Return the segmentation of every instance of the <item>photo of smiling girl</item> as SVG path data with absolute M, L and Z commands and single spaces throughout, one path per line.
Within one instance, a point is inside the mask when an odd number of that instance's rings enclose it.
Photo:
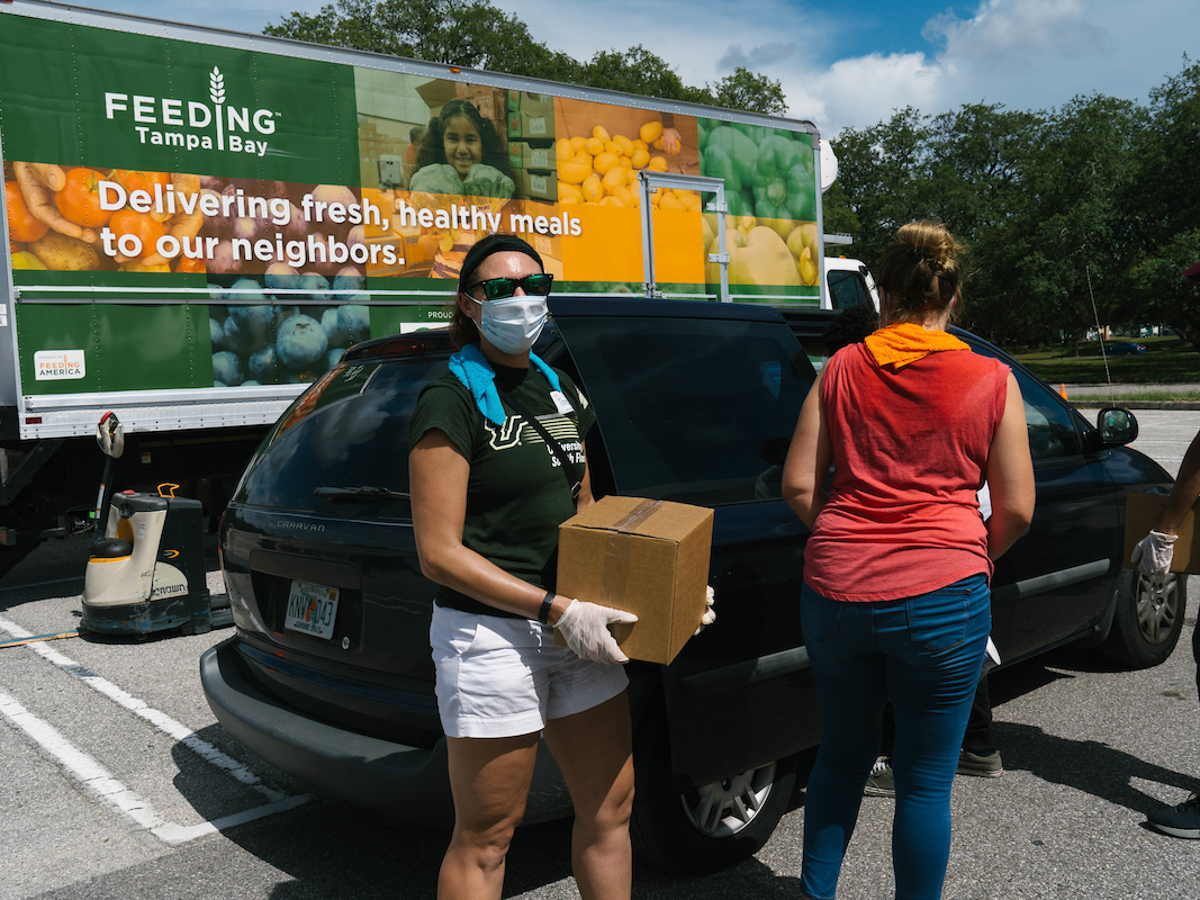
M 492 199 L 490 211 L 495 212 L 515 195 L 515 183 L 507 156 L 492 122 L 482 116 L 475 105 L 465 99 L 455 99 L 448 102 L 430 122 L 421 140 L 417 154 L 417 170 L 412 177 L 409 188 L 415 193 L 448 194 Z M 480 231 L 459 228 L 446 231 L 442 236 L 431 273 L 432 277 L 457 279 L 467 251 L 484 234 Z

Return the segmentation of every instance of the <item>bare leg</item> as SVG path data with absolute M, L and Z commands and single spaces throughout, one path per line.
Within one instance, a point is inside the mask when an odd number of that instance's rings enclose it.
M 547 743 L 566 781 L 575 808 L 575 821 L 572 834 L 572 862 L 575 878 L 583 900 L 629 900 L 631 891 L 632 863 L 629 828 L 634 789 L 630 717 L 627 694 L 623 693 L 587 711 L 550 721 L 544 732 Z
M 506 855 L 516 826 L 523 816 L 535 762 L 539 735 L 535 733 L 511 738 L 447 738 L 448 765 L 455 810 L 455 823 L 452 840 L 444 858 L 439 876 L 437 900 L 499 900 L 502 892 Z

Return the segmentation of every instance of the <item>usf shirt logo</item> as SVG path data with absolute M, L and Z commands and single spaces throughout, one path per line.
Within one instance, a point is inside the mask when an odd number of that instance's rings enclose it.
M 545 444 L 544 438 L 520 415 L 509 415 L 502 426 L 498 427 L 485 421 L 484 427 L 488 435 L 488 444 L 491 449 L 501 451 L 515 447 L 527 441 L 532 444 Z M 585 458 L 576 423 L 564 414 L 551 414 L 537 417 L 538 421 L 562 447 L 573 464 L 584 464 Z M 547 445 L 546 450 L 550 456 L 552 466 L 559 467 L 561 463 Z

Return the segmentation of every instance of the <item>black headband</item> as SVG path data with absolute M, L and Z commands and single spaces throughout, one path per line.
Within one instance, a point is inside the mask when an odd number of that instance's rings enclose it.
M 494 234 L 485 237 L 476 243 L 468 250 L 461 267 L 458 288 L 459 292 L 466 292 L 471 285 L 471 280 L 479 267 L 487 257 L 495 253 L 508 251 L 521 253 L 531 258 L 544 270 L 544 265 L 540 256 L 534 248 L 522 239 L 511 235 Z

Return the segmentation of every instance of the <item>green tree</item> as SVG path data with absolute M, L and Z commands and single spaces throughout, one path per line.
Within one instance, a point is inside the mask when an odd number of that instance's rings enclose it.
M 1131 139 L 1138 117 L 1135 105 L 1125 100 L 1095 95 L 1076 98 L 1052 116 L 1036 135 L 1038 148 L 1024 185 L 1028 197 L 1015 228 L 1009 229 L 1010 264 L 1019 275 L 1011 284 L 1010 301 L 1020 302 L 1026 318 L 1050 333 L 1060 329 L 1076 346 L 1092 326 L 1112 324 L 1119 316 L 1121 274 L 1125 264 L 1119 238 L 1123 230 L 1123 207 L 1118 201 L 1133 173 Z
M 523 21 L 494 7 L 489 0 L 337 0 L 314 14 L 293 12 L 263 30 L 267 35 L 476 69 L 482 69 L 667 99 L 720 105 L 748 111 L 780 113 L 787 109 L 781 83 L 741 67 L 709 87 L 687 86 L 666 61 L 640 44 L 624 51 L 610 50 L 597 52 L 589 62 L 581 62 L 534 39 Z
M 962 323 L 989 337 L 1023 331 L 1031 323 L 1022 305 L 1006 302 L 1017 286 L 1013 277 L 1017 270 L 1009 257 L 1010 228 L 1027 201 L 1025 186 L 1043 119 L 1034 113 L 1006 111 L 1000 104 L 969 104 L 931 119 L 926 182 L 930 188 L 925 214 L 946 224 L 970 250 L 964 260 L 967 276 Z
M 294 12 L 284 17 L 279 24 L 263 28 L 268 35 L 471 68 L 492 70 L 537 77 L 571 74 L 577 65 L 569 56 L 553 51 L 533 39 L 523 21 L 494 7 L 488 0 L 338 0 L 312 15 Z
M 1182 277 L 1182 271 L 1200 261 L 1200 229 L 1178 234 L 1170 243 L 1159 248 L 1157 253 L 1143 257 L 1129 269 L 1129 285 L 1142 304 L 1141 309 L 1155 318 L 1148 321 L 1166 321 L 1177 334 L 1196 348 L 1200 348 L 1200 282 Z
M 896 230 L 904 223 L 926 216 L 927 150 L 929 137 L 928 118 L 911 106 L 893 113 L 891 120 L 863 129 L 848 128 L 831 143 L 838 160 L 838 180 L 825 196 L 836 204 L 837 220 L 848 225 L 857 222 L 859 227 L 851 231 L 854 239 L 852 254 L 871 265 L 893 240 Z
M 1136 172 L 1123 198 L 1132 258 L 1124 291 L 1129 302 L 1125 318 L 1136 323 L 1166 323 L 1200 349 L 1200 315 L 1196 287 L 1181 276 L 1181 270 L 1200 260 L 1200 177 L 1197 173 L 1197 161 L 1200 157 L 1200 65 L 1185 59 L 1185 69 L 1150 94 L 1150 104 L 1143 124 L 1134 137 Z
M 724 77 L 708 87 L 709 98 L 705 101 L 725 108 L 756 112 L 772 115 L 781 115 L 787 112 L 788 106 L 782 86 L 779 81 L 738 66 L 733 74 Z
M 687 86 L 662 58 L 638 44 L 624 52 L 609 50 L 596 53 L 590 61 L 582 66 L 574 81 L 587 86 L 667 99 L 703 102 L 711 101 L 704 90 Z

